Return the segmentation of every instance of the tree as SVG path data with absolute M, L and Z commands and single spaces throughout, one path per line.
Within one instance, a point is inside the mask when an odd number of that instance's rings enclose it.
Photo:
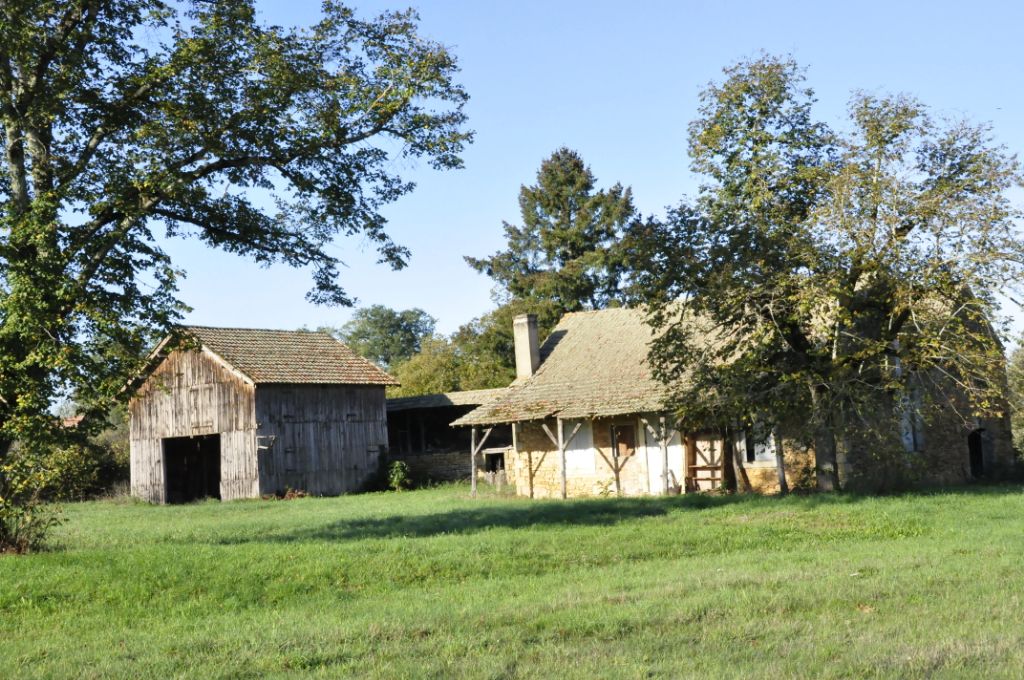
M 412 396 L 435 393 L 504 387 L 515 379 L 514 352 L 511 327 L 513 318 L 519 308 L 512 303 L 466 323 L 449 337 L 435 335 L 423 339 L 421 350 L 406 361 L 397 364 L 392 372 L 402 385 L 389 392 L 394 396 Z
M 1020 456 L 1024 451 L 1024 347 L 1018 346 L 1011 352 L 1007 368 L 1009 403 L 1011 410 L 1011 423 L 1014 447 Z
M 433 336 L 423 340 L 421 351 L 395 368 L 394 374 L 401 384 L 400 387 L 390 389 L 390 396 L 399 397 L 441 393 L 460 390 L 459 376 L 460 362 L 457 351 L 449 339 L 442 336 Z
M 711 85 L 701 96 L 700 117 L 689 126 L 692 168 L 707 177 L 695 201 L 671 211 L 665 223 L 636 224 L 629 237 L 646 269 L 635 274 L 640 297 L 652 303 L 652 321 L 663 330 L 651 353 L 662 379 L 683 387 L 678 396 L 684 416 L 700 410 L 724 423 L 789 416 L 807 423 L 815 447 L 819 488 L 837 489 L 836 439 L 857 426 L 858 414 L 887 397 L 897 404 L 921 384 L 967 395 L 969 416 L 1000 409 L 1003 362 L 994 326 L 997 295 L 1018 285 L 1024 272 L 1024 250 L 1014 223 L 1021 216 L 1005 192 L 1022 181 L 1018 162 L 992 141 L 987 128 L 962 122 L 938 123 L 922 104 L 906 96 L 878 97 L 855 92 L 850 103 L 850 133 L 839 134 L 812 117 L 813 92 L 804 86 L 803 72 L 793 61 L 767 56 L 726 69 L 724 83 Z
M 351 303 L 337 279 L 339 260 L 328 248 L 335 236 L 359 234 L 377 246 L 381 262 L 401 268 L 409 253 L 387 235 L 381 208 L 414 188 L 393 171 L 398 157 L 423 158 L 436 169 L 460 167 L 459 153 L 471 135 L 463 129 L 466 93 L 453 79 L 458 67 L 449 50 L 418 35 L 414 12 L 396 12 L 365 21 L 334 0 L 324 1 L 322 20 L 305 30 L 260 25 L 251 0 L 224 2 L 151 0 L 13 0 L 0 7 L 0 123 L 3 127 L 4 170 L 0 175 L 0 274 L 0 467 L 12 439 L 43 444 L 66 436 L 47 411 L 54 398 L 72 392 L 87 414 L 98 415 L 140 365 L 148 343 L 178 320 L 185 306 L 175 298 L 175 281 L 181 274 L 155 241 L 155 229 L 269 263 L 311 268 L 314 285 L 308 297 L 318 303 Z
M 327 329 L 362 356 L 375 362 L 387 369 L 398 365 L 420 351 L 423 340 L 433 335 L 436 320 L 420 308 L 397 311 L 382 305 L 374 305 L 356 310 L 352 318 L 339 329 Z
M 538 315 L 541 328 L 548 329 L 566 312 L 603 308 L 622 299 L 620 283 L 624 267 L 623 253 L 617 246 L 624 229 L 635 217 L 631 190 L 618 184 L 606 190 L 595 190 L 596 179 L 577 152 L 562 147 L 540 165 L 535 186 L 521 186 L 519 199 L 522 226 L 503 223 L 508 247 L 487 258 L 465 257 L 470 266 L 496 280 L 496 299 L 502 304 L 514 301 L 526 302 Z

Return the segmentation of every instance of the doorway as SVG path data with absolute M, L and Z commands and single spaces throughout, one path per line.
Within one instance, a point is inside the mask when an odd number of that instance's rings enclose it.
M 968 436 L 968 443 L 969 463 L 970 473 L 973 478 L 980 478 L 984 476 L 984 462 L 983 429 L 978 429 L 971 432 Z
M 162 439 L 166 496 L 164 500 L 168 503 L 183 503 L 208 498 L 220 499 L 220 434 L 202 436 L 166 438 Z

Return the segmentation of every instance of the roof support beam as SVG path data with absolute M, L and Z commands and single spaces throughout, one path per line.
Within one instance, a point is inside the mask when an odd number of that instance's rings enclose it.
M 471 497 L 477 497 L 477 468 L 476 459 L 478 454 L 482 449 L 494 427 L 489 427 L 484 430 L 483 435 L 478 442 L 477 440 L 480 428 L 474 425 L 471 430 Z
M 551 432 L 546 423 L 541 423 L 542 429 L 557 448 L 560 456 L 561 496 L 563 499 L 567 498 L 567 479 L 566 450 L 583 425 L 583 419 L 576 423 L 575 426 L 567 438 L 564 435 L 564 420 L 557 417 L 556 422 L 557 436 Z

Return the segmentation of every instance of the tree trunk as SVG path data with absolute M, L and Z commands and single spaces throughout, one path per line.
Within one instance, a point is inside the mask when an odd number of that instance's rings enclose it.
M 838 470 L 834 406 L 824 393 L 824 389 L 812 389 L 812 400 L 815 412 L 813 416 L 814 428 L 813 433 L 815 453 L 815 465 L 817 485 L 820 491 L 840 491 L 840 484 Z
M 787 494 L 789 490 L 784 463 L 784 455 L 781 436 L 779 435 L 778 428 L 776 427 L 772 429 L 772 437 L 776 455 L 777 471 L 780 496 Z
M 735 493 L 738 487 L 737 480 L 735 455 L 732 436 L 729 429 L 725 428 L 721 432 L 723 442 L 722 459 L 722 479 L 724 488 L 730 493 Z

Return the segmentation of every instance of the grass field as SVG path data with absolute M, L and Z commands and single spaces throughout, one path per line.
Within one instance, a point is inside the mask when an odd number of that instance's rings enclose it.
M 463 485 L 412 492 L 287 501 L 211 502 L 171 508 L 113 501 L 70 505 L 49 553 L 0 558 L 0 675 L 7 677 L 268 677 L 293 675 L 399 677 L 1020 677 L 1024 662 L 1024 488 L 1011 486 L 879 498 L 833 496 L 775 498 L 702 496 L 548 502 L 489 496 L 473 500 Z

